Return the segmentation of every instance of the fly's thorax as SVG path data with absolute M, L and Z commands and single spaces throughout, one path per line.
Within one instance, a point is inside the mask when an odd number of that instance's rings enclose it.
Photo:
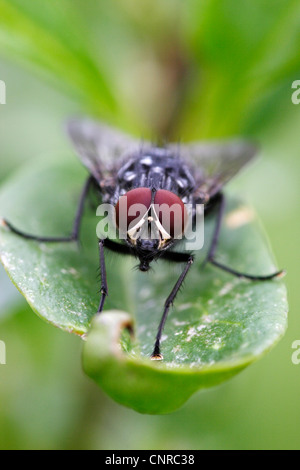
M 135 188 L 149 188 L 164 189 L 173 192 L 183 199 L 187 202 L 195 188 L 195 181 L 193 177 L 191 168 L 182 160 L 176 155 L 164 148 L 154 147 L 144 148 L 124 160 L 116 175 L 116 185 L 115 192 L 111 199 L 111 203 L 115 205 L 118 201 L 120 197 Z

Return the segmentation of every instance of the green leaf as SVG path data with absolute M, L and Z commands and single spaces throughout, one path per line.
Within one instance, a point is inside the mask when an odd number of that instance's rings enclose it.
M 99 303 L 99 283 L 97 279 L 98 253 L 96 233 L 97 219 L 88 207 L 83 224 L 81 249 L 75 244 L 41 244 L 23 239 L 9 232 L 5 227 L 0 229 L 0 258 L 9 276 L 25 297 L 35 312 L 47 321 L 67 331 L 77 333 L 84 338 L 83 362 L 84 370 L 118 402 L 144 413 L 164 413 L 172 411 L 182 405 L 195 390 L 213 386 L 231 377 L 266 353 L 284 334 L 287 321 L 287 304 L 285 287 L 281 281 L 253 282 L 235 278 L 211 266 L 201 267 L 206 248 L 197 254 L 196 260 L 182 290 L 179 294 L 165 326 L 162 344 L 163 362 L 151 361 L 150 357 L 164 302 L 182 269 L 181 265 L 170 265 L 161 261 L 154 264 L 152 272 L 145 274 L 134 269 L 137 261 L 107 253 L 107 272 L 109 291 L 106 312 L 92 322 Z M 82 167 L 69 164 L 32 167 L 22 171 L 1 190 L 0 197 L 0 215 L 26 232 L 49 236 L 66 235 L 70 233 L 78 199 L 86 175 Z M 253 210 L 240 201 L 229 199 L 217 256 L 224 264 L 252 274 L 268 274 L 277 269 L 267 241 Z M 213 218 L 205 218 L 205 240 L 209 240 L 214 224 Z M 129 335 L 124 325 L 133 325 L 134 337 Z
M 119 311 L 111 311 L 93 319 L 92 327 L 84 346 L 83 365 L 85 372 L 109 394 L 115 400 L 142 413 L 154 414 L 169 413 L 180 407 L 197 389 L 212 387 L 231 377 L 247 366 L 251 361 L 244 360 L 236 363 L 222 363 L 209 366 L 205 365 L 198 367 L 183 367 L 178 363 L 173 362 L 166 365 L 152 361 L 136 354 L 133 349 L 125 354 L 121 347 L 121 338 L 123 330 L 132 325 L 132 319 L 127 313 Z

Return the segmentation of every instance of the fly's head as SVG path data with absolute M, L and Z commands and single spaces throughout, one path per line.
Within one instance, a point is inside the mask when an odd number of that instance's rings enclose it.
M 157 190 L 153 190 L 149 188 L 137 188 L 127 192 L 125 195 L 121 196 L 115 208 L 116 220 L 116 224 L 120 233 L 125 234 L 126 241 L 132 247 L 140 261 L 139 269 L 142 271 L 148 271 L 151 262 L 160 256 L 162 252 L 173 246 L 175 242 L 183 237 L 188 217 L 186 208 L 180 197 L 170 191 L 161 189 Z

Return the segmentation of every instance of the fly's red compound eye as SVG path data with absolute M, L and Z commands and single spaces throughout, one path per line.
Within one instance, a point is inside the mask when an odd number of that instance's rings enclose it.
M 173 238 L 180 238 L 184 232 L 188 216 L 186 208 L 184 204 L 180 198 L 175 194 L 170 191 L 161 189 L 156 192 L 154 199 L 154 204 L 157 215 L 162 226 L 167 233 Z
M 115 208 L 116 216 L 116 223 L 118 227 L 126 231 L 127 231 L 131 224 L 136 225 L 142 219 L 149 209 L 151 204 L 152 193 L 150 188 L 137 188 L 127 192 L 125 195 L 121 196 Z

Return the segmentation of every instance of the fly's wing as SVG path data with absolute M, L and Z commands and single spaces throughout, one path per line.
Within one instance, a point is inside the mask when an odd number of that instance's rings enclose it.
M 67 126 L 67 133 L 81 161 L 98 182 L 109 175 L 116 163 L 117 159 L 122 159 L 134 152 L 140 150 L 140 143 L 136 140 L 125 134 L 113 128 L 98 122 L 89 119 L 79 118 L 68 121 Z
M 230 180 L 249 162 L 253 159 L 259 148 L 255 144 L 241 140 L 230 141 L 217 143 L 193 143 L 180 146 L 173 144 L 169 147 L 173 148 L 173 151 L 179 151 L 181 157 L 190 162 L 195 170 L 194 176 L 196 183 L 195 196 L 207 201 L 219 192 L 226 183 Z

